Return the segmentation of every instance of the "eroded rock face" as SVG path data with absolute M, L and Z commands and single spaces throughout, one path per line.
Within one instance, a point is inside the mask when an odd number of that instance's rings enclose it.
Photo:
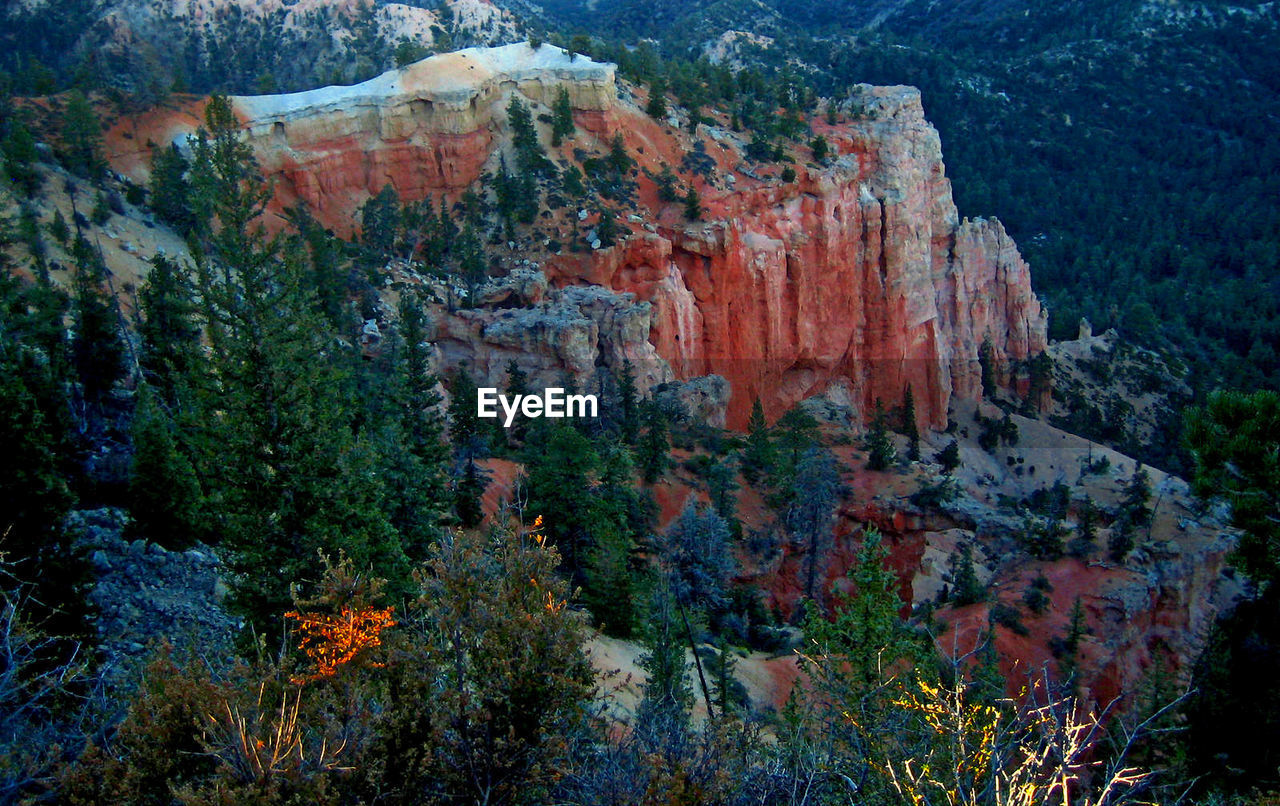
M 613 248 L 544 255 L 543 269 L 554 287 L 597 285 L 648 304 L 648 334 L 636 333 L 680 380 L 718 374 L 732 391 L 725 423 L 741 429 L 757 396 L 771 419 L 805 398 L 828 393 L 848 405 L 854 419 L 864 419 L 878 398 L 891 407 L 912 387 L 920 426 L 943 428 L 951 399 L 980 395 L 979 346 L 989 339 L 999 366 L 1045 349 L 1047 320 L 1016 246 L 996 220 L 959 221 L 944 171 L 938 134 L 924 119 L 918 91 L 904 87 L 857 87 L 850 100 L 855 120 L 835 126 L 812 122 L 837 155 L 825 165 L 797 163 L 797 180 L 780 182 L 778 166 L 751 165 L 743 155 L 744 140 L 726 129 L 704 128 L 695 138 L 650 119 L 630 100 L 619 99 L 612 65 L 595 63 L 549 46 L 519 44 L 436 56 L 361 84 L 285 95 L 233 99 L 262 167 L 275 183 L 277 208 L 301 202 L 339 233 L 355 231 L 355 210 L 388 183 L 407 201 L 456 196 L 496 162 L 491 153 L 509 140 L 504 111 L 513 92 L 543 104 L 566 87 L 584 136 L 598 147 L 620 132 L 643 169 L 652 175 L 697 147 L 710 167 L 681 177 L 702 194 L 706 222 L 689 222 L 657 198 L 651 178 L 636 174 L 643 213 L 621 222 L 628 231 Z M 492 335 L 472 335 L 513 352 L 522 339 L 498 327 Z M 576 374 L 587 354 L 565 341 L 557 351 Z M 132 135 L 134 144 L 152 138 L 153 125 Z
M 1045 348 L 1047 317 L 1031 289 L 1030 272 L 1012 240 L 996 220 L 959 221 L 944 172 L 938 134 L 924 119 L 918 92 L 908 87 L 860 88 L 867 119 L 826 132 L 841 155 L 830 166 L 808 170 L 796 184 L 729 191 L 716 200 L 725 213 L 704 225 L 643 232 L 585 267 L 572 267 L 575 278 L 629 291 L 655 304 L 653 343 L 680 377 L 719 373 L 733 385 L 729 424 L 742 428 L 757 395 L 772 419 L 802 399 L 824 392 L 836 384 L 865 415 L 880 397 L 888 407 L 899 402 L 908 384 L 913 388 L 920 424 L 943 428 L 950 396 L 976 397 L 981 391 L 978 349 L 989 338 L 999 363 L 1025 358 Z
M 435 56 L 351 87 L 329 87 L 285 95 L 237 97 L 232 100 L 265 173 L 277 180 L 277 201 L 286 204 L 300 201 L 327 220 L 354 222 L 354 212 L 365 199 L 390 183 L 404 200 L 419 200 L 436 193 L 461 191 L 475 181 L 492 150 L 494 126 L 506 126 L 506 103 L 512 91 L 549 106 L 559 88 L 565 88 L 575 109 L 587 112 L 608 109 L 616 97 L 614 66 L 575 57 L 547 44 L 536 50 L 522 43 L 495 48 L 475 48 Z
M 669 368 L 648 340 L 652 310 L 650 303 L 636 301 L 633 295 L 616 293 L 604 288 L 586 286 L 547 291 L 544 284 L 518 274 L 515 280 L 492 284 L 484 293 L 497 296 L 514 283 L 523 293 L 533 293 L 534 298 L 514 297 L 512 301 L 531 305 L 501 309 L 470 309 L 436 305 L 431 308 L 435 329 L 432 339 L 438 354 L 437 366 L 441 372 L 465 365 L 479 385 L 506 388 L 508 366 L 513 360 L 527 375 L 531 389 L 560 386 L 570 377 L 583 391 L 594 391 L 597 368 L 618 369 L 628 360 L 635 370 L 638 389 L 642 392 L 674 379 Z

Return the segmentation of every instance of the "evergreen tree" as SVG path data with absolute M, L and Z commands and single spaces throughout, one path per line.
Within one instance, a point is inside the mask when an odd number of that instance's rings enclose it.
M 457 474 L 454 486 L 454 510 L 460 522 L 467 527 L 476 527 L 484 516 L 482 498 L 490 480 L 490 475 L 478 465 L 474 455 L 468 455 L 461 461 L 461 472 Z
M 916 419 L 916 411 L 912 386 L 908 385 L 904 393 L 903 414 L 903 423 L 904 433 L 908 439 L 908 459 L 913 462 L 920 460 L 920 436 Z
M 638 450 L 638 460 L 642 477 L 646 483 L 653 484 L 662 476 L 667 466 L 669 446 L 668 425 L 666 415 L 656 403 L 650 401 L 644 408 L 644 430 Z
M 562 85 L 558 90 L 552 108 L 552 147 L 559 147 L 564 138 L 573 136 L 575 129 L 572 106 L 567 88 Z
M 1276 456 L 1280 454 L 1280 395 L 1272 391 L 1245 392 L 1219 391 L 1212 394 L 1203 408 L 1190 410 L 1185 417 L 1186 439 L 1195 460 L 1194 488 L 1201 497 L 1222 496 L 1232 505 L 1232 523 L 1243 532 L 1234 558 L 1255 581 L 1270 582 L 1280 577 L 1280 470 L 1276 464 Z
M 1136 526 L 1149 524 L 1152 514 L 1148 504 L 1152 494 L 1149 475 L 1144 466 L 1139 465 L 1126 484 L 1122 493 L 1120 504 L 1129 521 Z
M 85 401 L 95 407 L 101 404 L 107 393 L 126 373 L 124 362 L 125 348 L 120 332 L 117 312 L 101 285 L 102 268 L 99 257 L 81 237 L 74 248 L 77 262 L 73 284 L 74 335 L 72 345 L 72 355 L 77 376 L 80 381 Z
M 793 540 L 806 545 L 805 597 L 812 600 L 816 594 L 818 559 L 830 534 L 841 487 L 841 483 L 835 457 L 824 446 L 816 445 L 806 451 L 797 466 L 790 494 L 790 503 L 786 515 L 786 524 Z
M 596 230 L 597 236 L 602 247 L 606 248 L 614 246 L 620 231 L 620 227 L 617 222 L 615 213 L 608 207 L 601 209 L 599 221 Z
M 35 140 L 25 125 L 20 121 L 14 121 L 0 145 L 0 153 L 3 157 L 3 171 L 25 196 L 33 196 L 40 186 L 41 182 L 39 173 L 35 167 L 38 157 Z
M 636 621 L 636 586 L 630 566 L 638 526 L 635 517 L 639 502 L 631 483 L 633 469 L 629 451 L 623 446 L 606 446 L 602 451 L 599 483 L 591 500 L 592 514 L 590 545 L 586 552 L 583 580 L 583 598 L 598 622 L 608 634 L 623 638 L 631 637 Z
M 717 612 L 727 605 L 727 590 L 736 566 L 730 547 L 728 523 L 714 509 L 698 504 L 691 500 L 662 537 L 660 544 L 662 563 L 670 581 L 670 589 L 677 605 L 686 608 L 703 608 L 710 612 Z
M 812 140 L 810 145 L 813 155 L 813 159 L 820 164 L 825 162 L 829 155 L 829 144 L 825 137 L 819 135 Z
M 361 241 L 367 250 L 368 260 L 374 265 L 380 266 L 393 255 L 399 232 L 402 213 L 400 197 L 391 184 L 386 183 L 376 196 L 368 200 L 361 208 Z
M 140 367 L 144 381 L 154 389 L 162 405 L 174 411 L 182 407 L 179 398 L 179 386 L 190 382 L 191 375 L 200 359 L 200 331 L 196 322 L 197 306 L 194 297 L 195 292 L 187 273 L 175 263 L 162 255 L 152 257 L 150 271 L 138 295 L 142 317 L 137 327 L 141 342 Z
M 190 204 L 190 189 L 187 177 L 189 165 L 175 144 L 153 151 L 151 176 L 149 186 L 151 208 L 161 220 L 166 222 L 182 235 L 188 234 L 196 223 Z
M 427 546 L 437 536 L 438 526 L 448 508 L 445 475 L 448 450 L 443 440 L 443 424 L 438 410 L 442 399 L 436 389 L 438 381 L 431 369 L 431 348 L 427 340 L 426 316 L 416 295 L 406 291 L 401 296 L 398 313 L 396 374 L 393 386 L 399 421 L 388 427 L 390 441 L 385 450 L 392 460 L 389 476 L 391 508 L 388 516 L 400 533 L 406 551 L 411 558 L 424 557 Z
M 105 161 L 102 156 L 102 126 L 88 99 L 78 90 L 74 90 L 69 94 L 63 116 L 61 129 L 65 161 L 69 171 L 94 180 L 100 177 L 105 167 Z
M 640 431 L 640 402 L 637 390 L 634 371 L 629 359 L 624 359 L 622 367 L 618 374 L 618 383 L 619 405 L 621 416 L 621 429 L 623 441 L 629 445 L 635 445 Z
M 954 440 L 935 456 L 935 461 L 939 463 L 943 468 L 945 472 L 949 473 L 958 468 L 961 464 L 961 460 L 957 441 Z
M 266 235 L 258 220 L 271 193 L 255 174 L 250 151 L 241 138 L 228 100 L 214 95 L 206 109 L 206 127 L 198 133 L 192 170 L 193 201 L 204 223 L 206 247 L 195 256 L 203 322 L 209 343 L 208 372 L 201 385 L 203 411 L 198 422 L 198 469 L 209 496 L 209 514 L 222 534 L 237 581 L 231 601 L 260 634 L 277 635 L 280 616 L 291 604 L 290 584 L 319 576 L 321 551 L 335 557 L 340 547 L 355 564 L 369 567 L 398 586 L 407 583 L 407 570 L 398 535 L 387 519 L 379 460 L 370 434 L 360 429 L 347 375 L 335 357 L 309 285 L 309 272 L 297 243 Z
M 774 448 L 761 402 L 758 397 L 753 400 L 751 413 L 748 422 L 748 433 L 741 460 L 742 472 L 747 481 L 753 485 L 771 472 L 775 459 Z
M 638 664 L 647 674 L 641 701 L 637 710 L 637 729 L 650 735 L 668 734 L 686 728 L 693 703 L 693 691 L 688 679 L 688 667 L 681 627 L 678 623 L 674 595 L 660 584 L 655 590 L 650 610 L 649 628 L 644 643 L 646 651 L 639 657 Z
M 530 390 L 526 373 L 521 369 L 517 360 L 513 358 L 507 364 L 507 382 L 505 392 L 508 397 L 512 399 L 529 394 Z M 528 420 L 521 411 L 516 414 L 510 427 L 505 429 L 507 433 L 507 441 L 515 447 L 523 443 L 528 425 Z
M 1122 514 L 1113 522 L 1108 540 L 1108 552 L 1111 559 L 1115 562 L 1124 562 L 1128 555 L 1134 548 L 1135 542 L 1133 534 L 1134 525 L 1127 514 Z
M 629 173 L 635 166 L 635 162 L 627 152 L 625 141 L 620 131 L 611 139 L 610 151 L 606 158 L 606 164 L 618 177 L 622 177 Z
M 978 579 L 973 561 L 971 545 L 967 542 L 960 545 L 957 551 L 950 556 L 949 563 L 950 600 L 959 607 L 978 603 L 987 600 L 987 589 Z
M 478 389 L 468 370 L 463 365 L 454 371 L 450 391 L 450 400 L 448 408 L 449 440 L 455 457 L 464 457 L 473 456 L 484 457 L 489 455 L 490 449 L 488 430 L 481 421 L 478 415 Z
M 185 549 L 195 542 L 200 533 L 199 522 L 202 498 L 194 467 L 176 436 L 174 423 L 166 412 L 159 395 L 144 384 L 139 391 L 133 426 L 134 457 L 129 484 L 130 513 L 133 519 L 130 525 L 130 534 L 147 538 L 170 549 Z
M 668 111 L 666 103 L 667 82 L 664 77 L 658 76 L 651 84 L 649 90 L 649 99 L 645 108 L 646 113 L 652 117 L 660 120 L 666 117 Z
M 105 225 L 110 220 L 111 212 L 107 199 L 104 193 L 99 189 L 95 195 L 93 207 L 91 209 L 90 218 L 93 223 L 99 226 Z
M 897 577 L 887 565 L 888 550 L 878 532 L 869 529 L 858 552 L 855 565 L 848 575 L 855 591 L 851 596 L 838 595 L 833 619 L 829 621 L 816 611 L 810 612 L 804 632 L 815 644 L 822 660 L 816 669 L 818 683 L 832 696 L 835 707 L 863 714 L 874 709 L 868 700 L 893 673 L 896 662 L 914 655 L 914 646 L 900 617 L 903 606 Z
M 877 399 L 873 416 L 865 446 L 868 453 L 867 468 L 876 471 L 883 471 L 889 468 L 896 456 L 896 451 L 889 436 L 886 420 L 886 416 L 881 401 Z
M 700 219 L 703 211 L 699 197 L 695 189 L 691 186 L 687 191 L 684 198 L 684 214 L 685 218 L 692 221 Z
M 599 460 L 589 441 L 580 431 L 561 421 L 539 421 L 540 429 L 531 429 L 530 438 L 526 446 L 526 466 L 529 472 L 528 491 L 528 511 L 533 515 L 542 517 L 547 536 L 561 553 L 568 571 L 579 583 L 595 517 L 590 503 Z
M 70 229 L 60 209 L 55 209 L 54 216 L 48 227 L 49 233 L 57 243 L 65 248 L 69 242 L 71 234 Z

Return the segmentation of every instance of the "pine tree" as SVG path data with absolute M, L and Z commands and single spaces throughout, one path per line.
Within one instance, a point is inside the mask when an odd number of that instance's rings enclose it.
M 437 536 L 439 524 L 448 508 L 445 474 L 448 451 L 443 439 L 443 425 L 439 410 L 441 398 L 436 389 L 438 381 L 431 369 L 431 348 L 427 341 L 426 316 L 416 295 L 406 291 L 400 298 L 397 329 L 394 395 L 399 420 L 387 429 L 393 443 L 387 446 L 392 462 L 389 481 L 391 505 L 389 517 L 400 533 L 406 551 L 411 558 L 424 557 L 427 546 Z
M 618 374 L 618 386 L 621 429 L 623 441 L 629 445 L 635 445 L 640 431 L 640 403 L 635 380 L 634 370 L 629 359 L 624 359 L 622 366 Z
M 753 485 L 771 472 L 775 459 L 775 453 L 760 399 L 756 397 L 753 401 L 751 413 L 748 422 L 748 433 L 741 460 L 743 474 L 747 481 Z
M 488 429 L 484 427 L 478 415 L 478 389 L 468 370 L 464 365 L 454 371 L 450 391 L 450 400 L 448 408 L 448 431 L 450 444 L 455 457 L 475 456 L 480 457 L 488 456 L 491 448 L 488 437 Z
M 361 241 L 367 251 L 369 261 L 374 265 L 380 265 L 393 255 L 400 228 L 402 213 L 400 197 L 392 185 L 387 182 L 376 196 L 368 200 L 361 208 Z
M 62 136 L 65 159 L 68 169 L 77 174 L 95 180 L 100 177 L 105 167 L 105 161 L 102 156 L 102 125 L 88 100 L 80 90 L 74 90 L 69 94 L 62 121 Z
M 1121 498 L 1121 506 L 1130 522 L 1136 526 L 1145 525 L 1150 521 L 1152 513 L 1147 505 L 1151 497 L 1150 477 L 1144 466 L 1139 465 L 1124 487 Z
M 888 551 L 878 531 L 868 530 L 858 551 L 855 565 L 848 575 L 854 589 L 852 596 L 837 595 L 838 603 L 834 608 L 834 619 L 829 621 L 816 611 L 811 611 L 804 632 L 816 645 L 820 662 L 815 670 L 819 684 L 832 696 L 836 707 L 864 712 L 870 708 L 867 700 L 892 673 L 897 661 L 914 655 L 914 646 L 900 617 L 903 606 L 897 577 L 887 565 Z
M 114 385 L 126 375 L 124 362 L 125 349 L 119 326 L 118 314 L 101 285 L 101 277 L 104 270 L 97 254 L 81 237 L 74 248 L 77 262 L 73 283 L 74 338 L 72 344 L 72 357 L 86 402 L 97 407 Z
M 826 160 L 829 155 L 829 144 L 825 137 L 819 135 L 812 140 L 810 144 L 815 162 L 822 163 Z
M 188 234 L 194 226 L 195 220 L 190 204 L 190 188 L 187 175 L 190 166 L 177 147 L 172 145 L 153 152 L 151 176 L 149 181 L 150 207 L 162 221 L 166 222 L 182 235 Z
M 695 189 L 691 186 L 687 191 L 684 198 L 684 215 L 686 219 L 693 221 L 701 218 L 703 212 L 700 199 Z
M 673 594 L 660 584 L 655 590 L 650 609 L 649 629 L 644 642 L 646 650 L 639 658 L 638 664 L 647 674 L 642 700 L 637 710 L 637 729 L 654 733 L 666 733 L 687 727 L 693 703 L 693 691 L 688 679 L 689 668 L 685 653 L 685 646 Z
M 666 103 L 667 82 L 664 77 L 658 76 L 651 84 L 649 90 L 649 98 L 645 110 L 647 114 L 656 119 L 660 120 L 666 117 L 668 111 Z
M 935 456 L 935 460 L 941 465 L 944 471 L 949 473 L 957 468 L 961 465 L 961 460 L 957 441 L 954 440 Z
M 199 520 L 202 498 L 194 467 L 177 438 L 174 424 L 165 409 L 158 393 L 144 384 L 139 391 L 133 426 L 134 457 L 129 484 L 130 513 L 133 519 L 130 525 L 131 534 L 144 537 L 171 549 L 186 549 L 200 536 Z
M 558 90 L 552 108 L 552 146 L 559 148 L 564 138 L 571 137 L 576 132 L 573 116 L 573 109 L 567 88 L 562 85 Z
M 793 540 L 806 544 L 805 596 L 812 600 L 818 592 L 816 588 L 818 561 L 831 530 L 841 486 L 839 472 L 834 456 L 824 447 L 817 445 L 806 451 L 797 466 L 790 494 L 790 502 L 786 515 L 786 524 Z
M 912 386 L 908 384 L 904 394 L 903 413 L 903 423 L 904 433 L 908 439 L 908 459 L 913 462 L 920 460 L 920 436 L 916 419 L 916 411 Z
M 889 436 L 885 413 L 881 401 L 877 398 L 875 408 L 866 444 L 868 455 L 867 468 L 876 471 L 883 471 L 889 468 L 896 456 L 896 451 Z
M 474 527 L 479 524 L 483 517 L 483 508 L 482 497 L 490 482 L 490 474 L 478 466 L 474 455 L 468 455 L 462 462 L 462 469 L 454 484 L 454 509 L 459 521 L 466 527 Z
M 90 219 L 93 223 L 99 226 L 105 225 L 110 219 L 112 212 L 105 194 L 99 189 L 95 194 L 93 207 L 91 208 Z
M 528 471 L 528 512 L 543 519 L 548 538 L 562 554 L 567 571 L 580 582 L 595 515 L 589 503 L 593 497 L 592 491 L 599 460 L 589 440 L 580 431 L 560 421 L 539 420 L 541 428 L 531 429 L 525 452 Z
M 197 252 L 196 266 L 209 358 L 201 389 L 197 465 L 209 497 L 210 518 L 221 532 L 237 582 L 231 601 L 260 634 L 278 635 L 280 614 L 292 604 L 288 588 L 293 581 L 319 577 L 321 551 L 335 556 L 340 547 L 356 565 L 369 566 L 399 587 L 407 582 L 407 568 L 397 533 L 387 520 L 379 458 L 371 435 L 359 428 L 347 374 L 334 354 L 308 282 L 310 273 L 298 244 L 265 234 L 259 220 L 271 191 L 258 177 L 228 100 L 214 95 L 206 109 L 206 127 L 198 133 L 192 170 L 193 199 L 206 248 Z
M 61 210 L 55 209 L 54 216 L 48 227 L 49 234 L 53 237 L 56 242 L 65 248 L 68 245 L 71 234 L 70 229 L 65 218 L 62 214 Z
M 599 221 L 596 230 L 597 236 L 602 247 L 607 248 L 615 245 L 620 228 L 617 222 L 615 213 L 608 207 L 601 209 Z
M 25 196 L 32 197 L 41 185 L 40 175 L 35 167 L 38 157 L 35 140 L 25 125 L 20 121 L 16 121 L 11 125 L 8 133 L 0 144 L 0 152 L 3 156 L 3 170 Z
M 968 543 L 964 543 L 949 557 L 949 580 L 951 584 L 950 600 L 958 607 L 979 603 L 987 599 L 987 588 L 980 582 L 977 576 L 972 555 L 972 546 Z
M 620 131 L 611 139 L 610 150 L 605 162 L 618 177 L 626 176 L 635 166 L 634 161 L 627 152 L 625 141 Z
M 668 425 L 666 415 L 657 404 L 651 401 L 644 408 L 644 431 L 638 450 L 638 460 L 642 477 L 646 483 L 653 484 L 662 476 L 667 466 L 669 446 Z
M 179 410 L 184 402 L 179 400 L 179 387 L 190 383 L 191 375 L 200 359 L 200 330 L 196 322 L 197 308 L 194 288 L 186 272 L 175 263 L 162 255 L 156 255 L 151 262 L 151 267 L 139 296 L 142 317 L 137 329 L 141 340 L 140 367 L 143 378 L 155 391 L 163 405 L 172 410 Z

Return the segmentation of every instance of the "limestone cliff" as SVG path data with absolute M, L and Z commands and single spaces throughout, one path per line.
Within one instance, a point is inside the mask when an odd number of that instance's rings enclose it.
M 778 165 L 752 165 L 744 156 L 746 139 L 724 126 L 702 125 L 690 136 L 676 111 L 664 122 L 643 115 L 636 91 L 615 82 L 614 68 L 546 45 L 536 50 L 519 44 L 440 55 L 352 87 L 329 87 L 296 94 L 233 99 L 262 167 L 276 185 L 276 208 L 301 203 L 339 233 L 353 232 L 358 205 L 390 183 L 405 201 L 459 196 L 511 146 L 505 111 L 512 92 L 525 97 L 536 114 L 545 114 L 559 87 L 568 90 L 580 130 L 575 140 L 551 155 L 564 168 L 604 149 L 618 132 L 637 161 L 638 213 L 623 221 L 629 231 L 610 249 L 582 237 L 590 211 L 558 210 L 543 214 L 550 234 L 513 244 L 516 253 L 536 254 L 553 286 L 600 285 L 650 304 L 648 340 L 664 363 L 649 374 L 672 372 L 680 380 L 717 373 L 732 384 L 727 421 L 732 428 L 744 426 L 753 398 L 760 397 L 771 419 L 802 399 L 824 393 L 864 416 L 878 398 L 891 407 L 912 387 L 921 425 L 944 427 L 951 398 L 980 395 L 979 346 L 988 339 L 1001 366 L 1045 349 L 1046 315 L 1032 291 L 1028 267 L 998 221 L 960 221 L 945 174 L 938 134 L 925 119 L 917 90 L 858 86 L 847 103 L 850 120 L 833 127 L 815 119 L 809 125 L 831 143 L 834 156 L 822 164 L 810 160 L 807 146 L 797 146 L 796 178 L 787 182 Z M 110 136 L 116 166 L 141 178 L 147 170 L 141 143 L 180 140 L 195 127 L 195 109 L 128 122 L 133 129 Z M 669 164 L 702 196 L 705 220 L 691 223 L 657 196 L 653 177 Z M 562 239 L 591 246 L 565 251 Z

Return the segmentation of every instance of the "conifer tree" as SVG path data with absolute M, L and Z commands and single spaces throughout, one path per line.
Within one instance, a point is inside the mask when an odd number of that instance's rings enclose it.
M 957 441 L 953 440 L 944 449 L 935 456 L 935 461 L 942 466 L 944 471 L 949 473 L 960 466 L 961 460 Z
M 684 198 L 684 215 L 687 220 L 694 221 L 700 219 L 703 212 L 700 199 L 695 189 L 691 186 L 687 191 Z
M 741 461 L 743 475 L 749 483 L 754 484 L 771 472 L 775 459 L 774 449 L 760 399 L 758 397 L 753 400 L 752 408 L 748 423 L 748 434 Z
M 159 149 L 153 153 L 151 177 L 149 182 L 150 206 L 159 218 L 169 224 L 182 235 L 189 233 L 196 222 L 190 206 L 190 187 L 187 177 L 188 163 L 176 146 L 172 144 L 168 147 Z
M 572 136 L 575 132 L 575 126 L 571 101 L 566 87 L 562 85 L 558 90 L 552 108 L 552 143 L 553 147 L 559 147 L 564 138 Z
M 667 88 L 667 83 L 664 77 L 658 76 L 651 84 L 649 90 L 649 98 L 645 110 L 647 114 L 656 119 L 664 119 L 667 114 L 666 96 Z
M 790 501 L 786 516 L 786 524 L 793 540 L 806 545 L 805 596 L 812 600 L 818 592 L 816 588 L 818 560 L 830 532 L 841 485 L 839 474 L 834 456 L 824 446 L 816 445 L 806 451 L 797 465 L 790 493 Z
M 949 580 L 951 585 L 950 600 L 957 606 L 964 606 L 985 601 L 987 597 L 986 587 L 978 580 L 973 559 L 971 545 L 967 542 L 961 544 L 956 552 L 949 557 Z
M 634 370 L 629 359 L 624 359 L 622 366 L 618 374 L 618 387 L 622 440 L 629 445 L 635 445 L 640 429 L 640 402 L 636 386 Z
M 181 410 L 183 403 L 179 398 L 179 388 L 190 383 L 194 371 L 200 359 L 200 330 L 196 321 L 197 311 L 194 288 L 187 272 L 163 255 L 152 257 L 150 270 L 139 294 L 142 317 L 137 327 L 141 342 L 140 367 L 144 381 L 154 389 L 162 405 L 173 411 Z
M 102 143 L 102 125 L 88 100 L 80 90 L 74 90 L 69 94 L 62 121 L 62 134 L 64 154 L 68 170 L 95 181 L 102 173 L 106 165 L 101 153 Z
M 655 733 L 668 733 L 686 728 L 693 703 L 693 691 L 689 682 L 684 640 L 676 611 L 677 607 L 673 594 L 662 584 L 655 588 L 650 610 L 649 628 L 644 643 L 647 650 L 639 658 L 638 664 L 647 674 L 642 699 L 637 711 L 638 730 Z
M 668 425 L 666 415 L 656 403 L 650 401 L 644 408 L 644 430 L 638 450 L 638 460 L 642 476 L 646 483 L 653 484 L 666 471 L 669 447 Z
M 908 459 L 913 462 L 920 460 L 920 436 L 916 419 L 916 412 L 913 389 L 909 383 L 904 393 L 903 414 L 903 423 L 904 433 L 908 439 Z
M 895 663 L 914 654 L 914 646 L 900 616 L 903 605 L 896 576 L 887 565 L 888 551 L 878 531 L 868 530 L 858 551 L 855 565 L 848 575 L 855 591 L 849 596 L 837 595 L 838 602 L 833 608 L 834 618 L 829 621 L 816 611 L 811 611 L 804 632 L 817 646 L 823 660 L 816 670 L 821 685 L 836 698 L 837 707 L 852 708 L 864 713 L 869 704 L 866 700 L 894 673 Z
M 278 634 L 281 613 L 290 606 L 289 585 L 296 581 L 319 576 L 320 552 L 336 555 L 340 547 L 357 565 L 368 566 L 398 586 L 407 583 L 407 569 L 397 533 L 386 518 L 383 483 L 374 442 L 357 424 L 348 378 L 336 358 L 310 288 L 308 269 L 299 245 L 280 236 L 267 237 L 258 219 L 271 192 L 256 175 L 249 148 L 242 140 L 228 100 L 214 95 L 206 109 L 206 127 L 198 133 L 192 170 L 193 197 L 206 247 L 195 256 L 203 322 L 211 350 L 201 389 L 203 414 L 199 419 L 199 471 L 205 482 L 215 527 L 221 532 L 237 582 L 232 601 L 262 635 Z
M 881 401 L 877 398 L 875 408 L 866 443 L 868 454 L 867 468 L 872 470 L 881 471 L 888 469 L 896 457 L 896 451 L 889 436 L 885 413 Z
M 118 314 L 103 288 L 101 280 L 104 270 L 98 255 L 83 238 L 78 238 L 74 250 L 77 262 L 73 283 L 74 334 L 72 345 L 72 355 L 76 372 L 81 384 L 85 401 L 92 406 L 98 406 L 117 381 L 123 378 L 126 372 L 124 363 L 125 349 L 119 326 Z
M 139 390 L 132 431 L 134 448 L 133 464 L 129 484 L 130 513 L 133 519 L 130 525 L 130 534 L 147 538 L 170 549 L 186 549 L 200 536 L 199 516 L 202 498 L 194 467 L 177 438 L 173 421 L 165 410 L 159 394 L 144 384 Z

